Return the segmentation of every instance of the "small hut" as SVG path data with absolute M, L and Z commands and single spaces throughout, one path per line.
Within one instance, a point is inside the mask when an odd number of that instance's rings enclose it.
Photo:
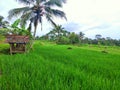
M 29 36 L 15 35 L 8 35 L 6 36 L 7 40 L 6 39 L 7 43 L 11 44 L 10 45 L 10 54 L 15 53 L 21 53 L 26 52 L 26 45 L 29 41 Z

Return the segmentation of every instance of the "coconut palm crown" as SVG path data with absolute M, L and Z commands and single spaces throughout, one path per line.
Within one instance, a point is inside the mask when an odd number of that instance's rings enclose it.
M 65 1 L 67 0 L 15 0 L 21 3 L 25 4 L 25 6 L 20 8 L 16 8 L 9 11 L 9 15 L 8 18 L 10 19 L 17 16 L 21 16 L 21 26 L 25 26 L 28 20 L 29 22 L 30 20 L 29 28 L 28 28 L 30 32 L 31 30 L 31 26 L 33 22 L 34 26 L 34 31 L 33 35 L 35 38 L 36 30 L 39 22 L 40 24 L 41 22 L 41 31 L 42 29 L 42 17 L 45 16 L 47 20 L 51 22 L 54 25 L 56 25 L 53 20 L 53 16 L 64 18 L 66 19 L 65 13 L 62 11 L 58 9 L 55 9 L 55 7 L 62 7 L 63 3 L 67 2 Z

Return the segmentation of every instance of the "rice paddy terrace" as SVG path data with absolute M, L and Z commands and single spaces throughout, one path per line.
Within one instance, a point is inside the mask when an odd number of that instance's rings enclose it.
M 40 41 L 36 41 L 35 46 L 34 44 L 34 49 L 28 53 L 20 54 L 9 55 L 9 54 L 8 50 L 9 46 L 8 44 L 0 44 L 0 90 L 119 90 L 120 88 L 120 47 L 107 47 L 105 54 L 104 51 L 104 46 L 99 47 L 97 46 L 79 46 L 81 47 L 66 45 L 57 45 L 53 43 L 46 42 Z

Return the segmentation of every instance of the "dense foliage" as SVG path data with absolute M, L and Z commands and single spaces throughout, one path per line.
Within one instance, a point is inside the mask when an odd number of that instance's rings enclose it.
M 37 36 L 36 40 L 37 39 L 45 40 L 54 41 L 59 44 L 73 44 L 81 45 L 84 44 L 82 45 L 87 44 L 91 45 L 89 44 L 99 45 L 114 46 L 115 45 L 116 46 L 120 46 L 120 38 L 119 40 L 117 39 L 113 39 L 109 37 L 103 38 L 105 37 L 101 37 L 103 36 L 99 34 L 95 35 L 95 39 L 90 39 L 92 38 L 85 37 L 85 34 L 81 32 L 78 33 L 80 34 L 73 33 L 75 32 L 70 32 L 64 29 L 63 27 L 63 30 L 61 25 L 61 28 L 59 28 L 55 29 L 57 31 L 55 32 L 53 28 L 53 30 L 52 30 L 48 33 L 47 34 L 40 37 Z M 62 32 L 60 32 L 61 29 Z M 59 40 L 56 39 L 59 38 Z M 59 31 L 59 35 L 58 33 Z

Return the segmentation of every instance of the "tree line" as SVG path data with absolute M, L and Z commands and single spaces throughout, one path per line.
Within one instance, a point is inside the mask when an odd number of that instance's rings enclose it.
M 35 38 L 37 27 L 39 22 L 41 25 L 41 30 L 42 28 L 43 16 L 45 16 L 48 22 L 49 21 L 54 27 L 54 29 L 50 31 L 50 32 L 45 35 L 41 37 L 36 37 L 36 39 L 40 39 L 54 41 L 58 44 L 92 44 L 111 45 L 115 45 L 119 46 L 120 44 L 120 40 L 113 39 L 109 37 L 105 38 L 100 35 L 99 34 L 94 37 L 96 37 L 95 39 L 87 38 L 83 32 L 81 32 L 78 34 L 77 34 L 74 32 L 69 32 L 62 27 L 61 25 L 57 25 L 54 21 L 53 18 L 54 16 L 59 17 L 66 19 L 67 19 L 65 14 L 62 10 L 56 9 L 53 7 L 57 7 L 61 8 L 66 1 L 67 0 L 16 0 L 16 1 L 21 3 L 25 5 L 24 7 L 11 9 L 8 13 L 9 14 L 8 17 L 10 19 L 16 17 L 19 19 L 19 24 L 17 23 L 16 25 L 16 20 L 11 26 L 10 24 L 10 29 L 9 26 L 9 22 L 4 20 L 4 17 L 2 16 L 0 16 L 0 34 L 6 34 L 7 31 L 7 35 L 9 31 L 7 29 L 11 30 L 12 34 L 16 34 L 23 35 L 27 34 L 27 36 L 29 31 L 29 35 L 32 35 L 33 39 Z M 34 31 L 33 32 L 31 31 L 32 27 L 34 27 Z M 26 25 L 28 22 L 29 26 L 27 28 Z M 18 27 L 19 26 L 21 27 Z M 23 33 L 24 32 L 26 33 Z
M 119 40 L 117 39 L 113 39 L 110 37 L 106 37 L 106 38 L 99 34 L 95 35 L 95 39 L 92 39 L 84 36 L 86 35 L 82 32 L 80 32 L 77 34 L 74 32 L 70 32 L 66 30 L 61 26 L 63 25 L 56 25 L 50 32 L 45 35 L 41 36 L 42 37 L 37 36 L 36 39 L 45 40 L 53 41 L 57 43 L 58 44 L 74 44 L 72 45 L 76 44 L 80 45 L 85 44 L 89 44 L 100 45 L 115 46 L 113 45 L 118 46 L 120 46 L 120 38 Z

